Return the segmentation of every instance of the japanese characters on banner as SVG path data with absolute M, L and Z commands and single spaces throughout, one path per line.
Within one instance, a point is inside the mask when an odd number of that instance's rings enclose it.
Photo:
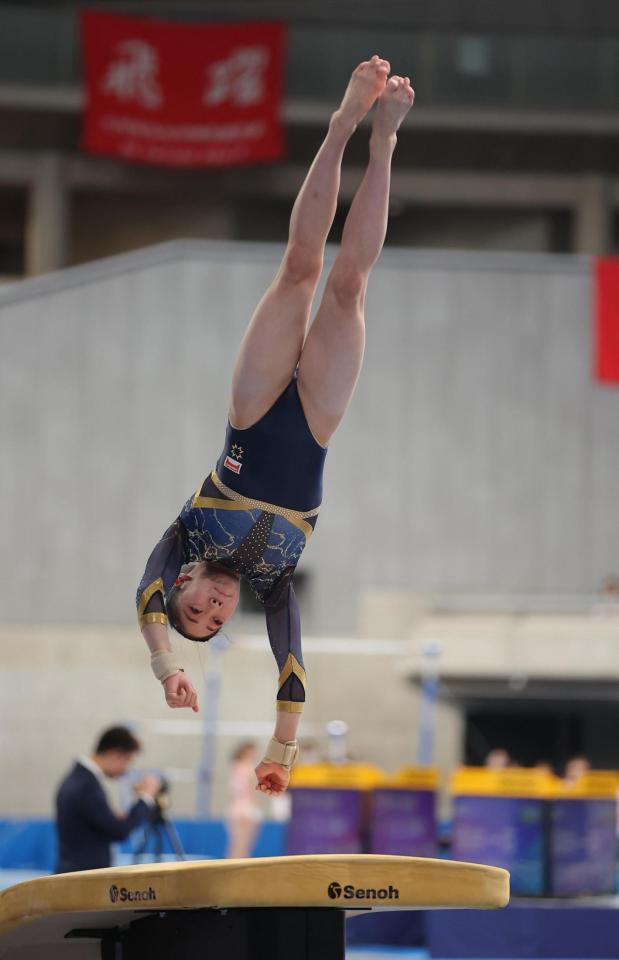
M 87 151 L 158 165 L 182 167 L 220 167 L 276 160 L 282 153 L 282 132 L 280 118 L 285 28 L 279 23 L 207 24 L 170 23 L 88 11 L 81 18 L 83 62 L 86 96 L 82 144 Z

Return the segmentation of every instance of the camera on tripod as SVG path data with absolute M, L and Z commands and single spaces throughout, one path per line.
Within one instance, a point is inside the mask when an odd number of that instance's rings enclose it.
M 185 859 L 185 854 L 175 826 L 168 818 L 167 813 L 171 804 L 171 790 L 169 781 L 164 777 L 160 777 L 160 786 L 154 798 L 154 806 L 151 812 L 142 840 L 134 854 L 134 862 L 139 863 L 142 857 L 147 856 L 150 847 L 155 861 L 159 861 L 163 858 L 165 839 L 175 858 L 179 860 Z
M 160 786 L 158 791 L 154 798 L 155 806 L 159 813 L 163 814 L 171 807 L 170 787 L 170 783 L 165 777 L 161 777 L 160 782 Z

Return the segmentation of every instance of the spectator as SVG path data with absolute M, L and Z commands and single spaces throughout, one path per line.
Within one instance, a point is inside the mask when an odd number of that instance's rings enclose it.
M 254 771 L 257 761 L 257 751 L 253 742 L 244 742 L 233 752 L 229 783 L 230 805 L 228 815 L 228 841 L 227 858 L 245 858 L 250 856 L 255 842 L 261 815 L 257 802 Z
M 535 763 L 533 769 L 544 773 L 550 776 L 554 776 L 554 768 L 549 762 L 544 760 L 540 760 Z
M 567 761 L 564 773 L 564 780 L 569 783 L 574 783 L 578 780 L 591 769 L 590 761 L 583 755 L 575 755 Z
M 139 742 L 128 729 L 118 726 L 106 730 L 100 737 L 92 754 L 81 756 L 59 786 L 56 797 L 56 820 L 59 845 L 59 857 L 57 872 L 69 872 L 110 866 L 111 858 L 110 843 L 122 841 L 141 823 L 148 818 L 160 786 L 158 777 L 146 776 L 132 787 L 139 798 L 125 815 L 119 816 L 110 807 L 103 786 L 106 777 L 114 779 L 126 773 L 141 747 Z
M 487 755 L 484 763 L 485 767 L 496 770 L 503 769 L 513 766 L 513 762 L 507 750 L 503 748 L 493 748 Z

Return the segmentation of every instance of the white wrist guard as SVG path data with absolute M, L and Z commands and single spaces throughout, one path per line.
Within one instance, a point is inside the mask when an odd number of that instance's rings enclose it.
M 297 740 L 282 742 L 272 737 L 270 741 L 263 759 L 264 762 L 274 762 L 279 764 L 289 771 L 298 758 L 299 752 L 299 746 Z
M 176 655 L 173 651 L 158 650 L 151 653 L 150 661 L 152 670 L 156 678 L 162 683 L 176 673 L 183 670 L 178 661 Z

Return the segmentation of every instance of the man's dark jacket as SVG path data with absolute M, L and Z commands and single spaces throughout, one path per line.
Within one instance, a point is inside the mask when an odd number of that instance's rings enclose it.
M 58 873 L 70 872 L 111 866 L 110 843 L 123 841 L 139 824 L 148 818 L 150 810 L 149 805 L 142 800 L 138 800 L 125 817 L 118 817 L 109 806 L 105 793 L 96 776 L 78 761 L 59 787 L 56 797 L 56 820 L 59 848 Z

